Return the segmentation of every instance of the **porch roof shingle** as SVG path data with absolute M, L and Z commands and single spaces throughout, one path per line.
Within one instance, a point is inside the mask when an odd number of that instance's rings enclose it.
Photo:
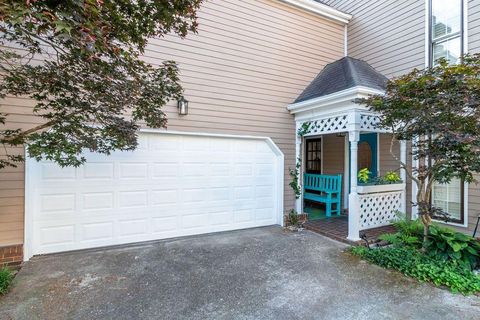
M 293 103 L 297 103 L 337 92 L 357 86 L 362 86 L 380 90 L 385 90 L 388 79 L 383 75 L 377 71 L 365 61 L 353 58 L 347 56 L 325 66 L 324 68 L 299 96 Z

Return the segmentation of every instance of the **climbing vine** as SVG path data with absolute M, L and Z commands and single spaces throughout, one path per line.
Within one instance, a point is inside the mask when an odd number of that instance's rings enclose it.
M 307 134 L 311 131 L 311 128 L 312 122 L 304 122 L 300 128 L 298 129 L 297 134 L 298 136 L 302 137 Z
M 299 178 L 301 166 L 301 159 L 297 158 L 295 169 L 289 169 L 291 178 L 292 176 L 292 180 L 289 184 L 289 186 L 293 189 L 295 196 L 296 199 L 299 199 L 301 195 L 301 191 L 299 182 Z

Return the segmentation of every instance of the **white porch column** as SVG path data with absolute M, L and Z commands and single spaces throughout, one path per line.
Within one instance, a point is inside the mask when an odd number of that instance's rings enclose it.
M 350 187 L 349 200 L 348 223 L 348 235 L 347 239 L 352 241 L 356 241 L 360 240 L 359 234 L 360 230 L 360 222 L 359 197 L 357 191 L 358 160 L 357 162 L 358 152 L 359 130 L 349 131 L 350 153 Z
M 405 140 L 401 140 L 400 143 L 400 161 L 405 164 L 407 163 L 407 145 Z M 406 187 L 405 187 L 402 194 L 402 201 L 400 209 L 401 212 L 406 215 L 407 203 L 406 191 Z M 404 184 L 406 185 L 406 181 L 407 177 L 406 170 L 402 168 L 400 171 L 400 176 Z
M 296 124 L 296 138 L 295 159 L 295 167 L 299 158 L 300 160 L 302 156 L 301 143 L 302 145 L 302 139 L 303 138 L 298 135 L 298 131 L 302 123 L 298 122 Z M 303 214 L 303 194 L 301 194 L 299 198 L 295 200 L 295 210 L 296 210 L 298 214 Z M 301 186 L 302 184 L 303 174 L 302 176 L 303 170 L 303 163 L 300 169 L 298 180 L 298 185 L 299 183 L 300 190 L 302 190 Z

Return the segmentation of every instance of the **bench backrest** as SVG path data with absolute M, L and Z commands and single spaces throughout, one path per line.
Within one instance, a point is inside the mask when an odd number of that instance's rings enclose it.
M 332 193 L 340 193 L 342 186 L 342 175 L 330 175 L 308 174 L 304 174 L 304 179 L 303 184 L 304 190 L 312 190 L 321 192 Z

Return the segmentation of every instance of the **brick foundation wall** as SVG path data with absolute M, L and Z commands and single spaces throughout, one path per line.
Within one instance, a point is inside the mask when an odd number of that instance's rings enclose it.
M 2 246 L 0 248 L 0 267 L 5 265 L 12 266 L 16 266 L 20 264 L 23 260 L 23 244 L 18 244 L 20 245 Z

